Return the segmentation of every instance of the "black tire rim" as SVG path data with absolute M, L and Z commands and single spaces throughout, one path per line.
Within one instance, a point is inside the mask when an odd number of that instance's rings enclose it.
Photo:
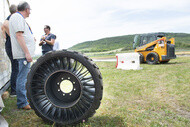
M 65 57 L 60 57 L 56 57 L 50 58 L 41 62 L 39 66 L 34 69 L 31 83 L 29 92 L 32 104 L 38 111 L 44 117 L 50 121 L 53 121 L 57 123 L 71 123 L 76 122 L 76 119 L 80 119 L 85 113 L 92 105 L 91 105 L 94 100 L 95 96 L 95 81 L 91 73 L 83 63 L 78 60 L 71 57 L 63 56 Z M 70 90 L 64 90 L 64 84 L 70 84 L 71 86 Z
M 81 83 L 79 79 L 74 75 L 68 71 L 57 71 L 50 75 L 46 81 L 44 88 L 45 93 L 50 102 L 56 106 L 56 107 L 63 108 L 67 108 L 71 107 L 76 104 L 79 100 L 81 96 L 82 92 L 81 92 L 82 90 Z
M 155 55 L 151 54 L 149 54 L 147 58 L 149 59 L 146 59 L 150 62 L 155 62 L 156 58 L 155 60 Z

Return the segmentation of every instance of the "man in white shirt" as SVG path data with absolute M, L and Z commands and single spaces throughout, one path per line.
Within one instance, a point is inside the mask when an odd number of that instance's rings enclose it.
M 27 77 L 30 67 L 30 61 L 31 63 L 33 59 L 31 58 L 34 56 L 35 46 L 35 40 L 32 32 L 31 29 L 25 20 L 25 18 L 29 17 L 30 13 L 30 9 L 31 11 L 29 4 L 26 2 L 20 2 L 17 8 L 18 10 L 18 12 L 12 15 L 9 21 L 9 28 L 11 40 L 12 50 L 13 55 L 13 59 L 17 59 L 18 60 L 19 68 L 19 72 L 17 78 L 16 85 L 17 103 L 17 107 L 20 109 L 24 109 L 28 110 L 31 109 L 31 108 L 27 100 L 25 84 L 26 84 Z

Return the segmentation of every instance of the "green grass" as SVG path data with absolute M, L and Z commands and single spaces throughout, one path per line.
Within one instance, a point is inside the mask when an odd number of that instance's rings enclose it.
M 189 104 L 190 96 L 190 57 L 179 57 L 176 59 L 172 60 L 167 64 L 162 64 L 152 65 L 142 64 L 143 70 L 119 70 L 115 68 L 115 62 L 99 62 L 97 63 L 103 76 L 104 86 L 104 90 L 103 99 L 100 107 L 95 115 L 89 119 L 87 123 L 79 125 L 85 127 L 114 127 L 137 126 L 148 126 L 153 127 L 168 126 L 172 126 L 185 127 L 190 126 L 190 102 Z M 22 126 L 26 127 L 30 126 L 31 127 L 35 126 L 46 127 L 52 126 L 45 123 L 39 118 L 35 115 L 34 111 L 24 111 L 16 109 L 16 99 L 10 98 L 4 101 L 6 106 L 3 112 L 3 115 L 9 123 L 11 127 L 18 127 Z

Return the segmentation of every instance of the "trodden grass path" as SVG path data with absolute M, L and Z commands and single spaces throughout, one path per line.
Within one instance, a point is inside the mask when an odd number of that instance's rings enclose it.
M 152 65 L 142 64 L 143 69 L 134 71 L 135 70 L 117 70 L 115 67 L 116 62 L 98 62 L 97 65 L 99 66 L 103 76 L 104 86 L 104 93 L 102 102 L 100 107 L 95 115 L 86 123 L 80 125 L 78 126 L 91 127 L 114 127 L 137 126 L 151 126 L 155 127 L 164 126 L 174 126 L 185 127 L 190 126 L 190 57 L 179 57 L 179 58 L 172 60 L 167 64 L 162 64 Z M 16 108 L 16 98 L 10 98 L 4 101 L 6 106 L 3 112 L 3 115 L 6 119 L 11 127 L 31 127 L 35 126 L 46 127 L 53 126 L 45 123 L 39 118 L 35 115 L 34 111 L 23 111 Z

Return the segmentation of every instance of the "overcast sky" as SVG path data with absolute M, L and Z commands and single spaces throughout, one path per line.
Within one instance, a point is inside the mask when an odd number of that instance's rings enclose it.
M 51 32 L 57 36 L 57 42 L 58 40 L 62 48 L 68 48 L 78 43 L 86 41 L 100 39 L 100 38 L 116 36 L 132 34 L 140 33 L 159 32 L 179 32 L 190 33 L 190 0 L 26 0 L 31 6 L 31 14 L 27 21 L 30 25 L 36 38 L 37 38 L 37 43 L 39 42 L 40 38 L 44 33 L 43 31 L 44 25 L 50 25 L 52 29 Z M 36 43 L 36 54 L 41 53 L 41 48 Z M 11 4 L 18 4 L 21 0 L 9 0 Z

